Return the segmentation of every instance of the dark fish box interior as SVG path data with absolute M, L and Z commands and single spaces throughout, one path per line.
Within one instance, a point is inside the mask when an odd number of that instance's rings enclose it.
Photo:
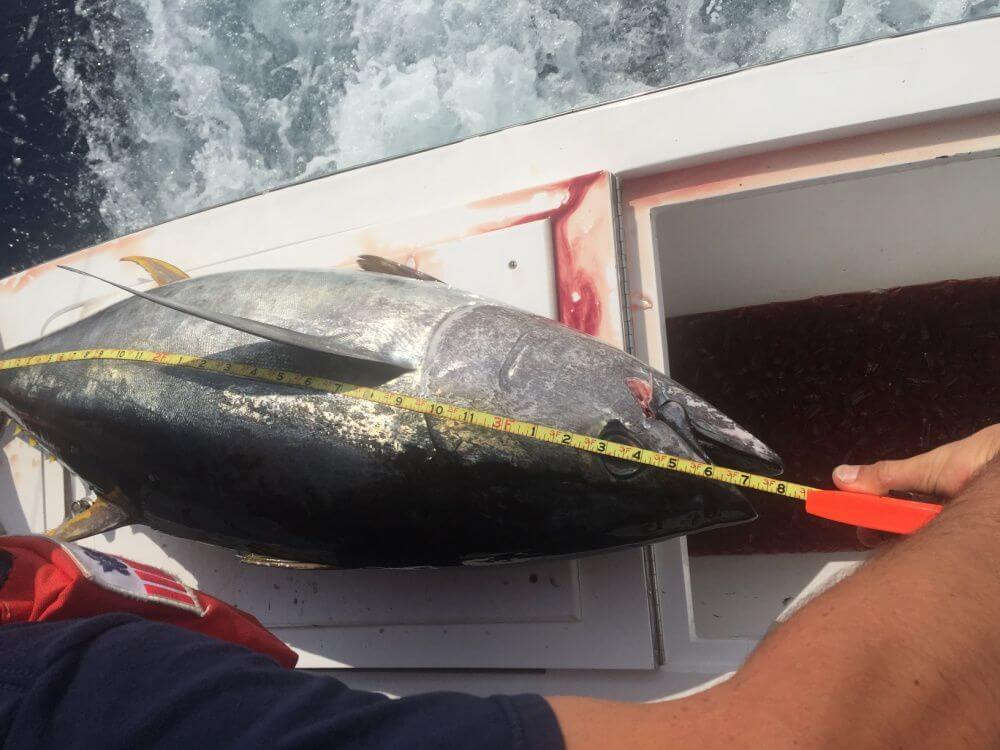
M 829 488 L 831 468 L 842 462 L 858 463 L 912 455 L 1000 421 L 1000 219 L 992 204 L 1000 181 L 1000 160 L 994 157 L 961 161 L 938 161 L 929 165 L 736 197 L 662 207 L 653 215 L 667 317 L 666 332 L 670 375 L 723 410 L 775 449 L 785 459 L 788 480 Z M 694 555 L 834 551 L 857 548 L 855 529 L 810 517 L 794 502 L 762 494 L 753 495 L 761 519 L 752 524 L 689 538 L 689 552 Z

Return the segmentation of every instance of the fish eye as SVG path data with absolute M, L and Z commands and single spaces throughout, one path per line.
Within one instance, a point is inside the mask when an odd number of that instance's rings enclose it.
M 640 464 L 613 457 L 602 455 L 599 460 L 611 476 L 619 480 L 631 479 L 641 473 L 647 468 L 644 464 Z M 616 421 L 611 421 L 602 431 L 599 436 L 600 440 L 634 446 L 639 448 L 643 447 L 639 441 L 631 435 L 623 425 Z

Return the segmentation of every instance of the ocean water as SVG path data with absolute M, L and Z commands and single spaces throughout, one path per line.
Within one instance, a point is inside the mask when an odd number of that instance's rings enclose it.
M 183 214 L 295 181 L 660 87 L 803 53 L 1000 12 L 998 0 L 406 0 L 7 0 L 0 30 L 0 276 L 74 249 Z

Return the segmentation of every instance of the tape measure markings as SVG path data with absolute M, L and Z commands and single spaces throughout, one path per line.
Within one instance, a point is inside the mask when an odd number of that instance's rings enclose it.
M 300 387 L 376 403 L 405 410 L 576 449 L 670 471 L 682 473 L 804 501 L 812 488 L 802 485 L 615 442 L 423 398 L 282 370 L 181 354 L 142 350 L 105 348 L 80 350 L 0 360 L 0 371 L 86 360 L 114 360 L 143 362 L 174 367 L 178 366 L 230 375 L 241 378 Z

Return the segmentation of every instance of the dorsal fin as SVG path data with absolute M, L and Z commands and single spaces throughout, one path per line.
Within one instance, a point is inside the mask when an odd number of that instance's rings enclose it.
M 120 258 L 123 262 L 127 261 L 135 263 L 148 272 L 159 287 L 170 283 L 190 278 L 188 274 L 172 264 L 162 260 L 146 256 L 127 256 Z
M 359 350 L 350 346 L 309 334 L 302 333 L 278 326 L 237 316 L 205 310 L 167 298 L 142 292 L 79 269 L 58 265 L 59 268 L 96 279 L 149 301 L 192 316 L 275 342 L 348 360 L 375 365 L 382 369 L 395 370 L 397 374 L 414 369 L 415 365 L 399 357 L 387 356 Z
M 357 262 L 360 268 L 364 271 L 398 276 L 420 280 L 442 283 L 439 279 L 401 263 L 379 256 L 365 254 L 357 256 Z

